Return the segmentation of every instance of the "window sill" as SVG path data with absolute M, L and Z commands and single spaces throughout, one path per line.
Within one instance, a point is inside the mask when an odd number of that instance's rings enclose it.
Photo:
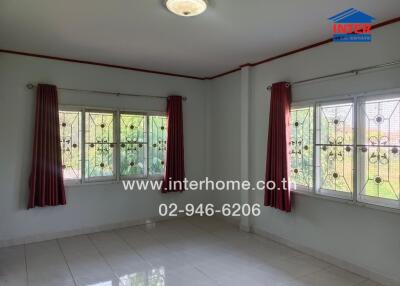
M 310 197 L 318 199 L 331 201 L 339 203 L 351 205 L 356 207 L 373 209 L 381 211 L 400 214 L 400 208 L 395 208 L 391 207 L 372 204 L 368 203 L 360 202 L 355 202 L 352 200 L 335 197 L 322 195 L 305 190 L 299 189 L 290 191 L 296 195 L 297 195 Z
M 128 181 L 135 180 L 146 181 L 144 180 L 151 181 L 158 181 L 163 180 L 163 176 L 151 176 L 147 177 L 140 177 L 122 178 L 118 180 L 114 179 L 113 180 L 93 181 L 88 181 L 82 182 L 78 181 L 74 182 L 64 182 L 65 188 L 68 189 L 74 189 L 87 186 L 106 185 L 113 185 L 122 184 L 122 181 Z
M 69 189 L 69 188 L 73 189 L 81 187 L 89 186 L 104 185 L 108 185 L 119 184 L 122 182 L 115 180 L 112 180 L 108 181 L 96 181 L 80 183 L 63 183 L 65 184 L 65 188 Z

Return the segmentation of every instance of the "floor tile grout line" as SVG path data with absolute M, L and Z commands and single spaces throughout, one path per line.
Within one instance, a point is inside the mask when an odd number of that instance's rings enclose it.
M 188 223 L 207 233 L 220 240 L 224 240 L 223 239 L 210 230 L 207 229 L 197 225 L 191 222 Z M 218 221 L 224 222 L 224 221 L 218 218 L 217 217 Z M 240 229 L 237 230 L 240 232 Z
M 220 237 L 210 230 L 201 227 L 197 225 L 192 222 L 189 221 L 188 223 L 199 229 L 204 232 L 209 234 L 218 239 L 222 239 Z M 219 285 L 221 285 L 218 281 L 209 276 L 196 266 L 194 266 L 196 269 L 202 273 L 207 277 L 218 284 Z M 222 220 L 221 220 L 222 222 L 224 221 Z
M 202 228 L 199 226 L 189 221 L 185 220 L 186 223 L 192 226 L 196 229 L 197 229 L 203 233 L 210 234 L 214 237 L 220 239 L 219 237 L 215 235 L 211 232 L 206 229 Z M 218 285 L 221 285 L 218 281 L 208 275 L 195 265 L 193 264 L 191 264 L 191 266 L 202 274 L 207 278 L 214 282 Z M 164 246 L 169 249 L 173 251 L 174 252 L 178 252 L 174 250 L 173 250 L 166 245 L 161 241 L 156 238 L 157 241 Z M 150 233 L 145 231 L 145 232 L 150 234 Z
M 143 256 L 132 246 L 130 244 L 125 238 L 121 236 L 118 232 L 114 231 L 117 236 L 122 240 L 123 240 L 126 245 L 131 249 L 148 264 L 152 267 L 157 267 L 150 262 Z M 149 235 L 150 235 L 149 233 L 143 230 L 140 230 Z M 168 248 L 157 240 L 155 241 L 159 242 L 162 245 L 168 249 L 170 248 Z
M 222 285 L 220 283 L 206 274 L 202 271 L 196 266 L 195 265 L 191 265 L 191 266 L 202 274 L 207 278 L 214 282 L 218 285 Z M 120 234 L 114 231 L 118 237 L 120 237 L 128 246 L 130 248 L 133 250 L 148 263 L 146 259 L 131 246 Z M 159 240 L 156 237 L 155 240 L 168 249 L 174 252 L 176 252 L 164 244 Z M 207 233 L 208 232 L 204 230 L 194 225 L 193 225 L 189 222 L 187 222 L 188 224 L 193 226 L 198 229 L 202 231 L 201 232 Z M 147 234 L 152 236 L 153 237 L 150 233 L 144 230 L 140 230 Z
M 28 285 L 30 284 L 29 281 L 28 270 L 27 257 L 26 244 L 22 245 L 25 247 L 23 247 L 24 253 L 25 269 L 26 275 L 26 285 L 30 286 Z
M 112 231 L 116 236 L 117 237 L 130 249 L 136 253 L 143 261 L 151 267 L 155 267 L 140 254 L 135 248 L 131 246 L 129 242 L 115 230 L 112 230 Z M 148 279 L 148 274 L 146 271 L 146 282 Z
M 358 282 L 352 285 L 352 286 L 356 286 L 361 285 L 361 283 L 366 281 L 370 281 L 369 279 L 356 273 L 350 271 L 346 269 L 339 267 L 328 262 L 326 262 L 317 257 L 314 256 L 303 252 L 296 249 L 283 244 L 276 242 L 282 247 L 297 251 L 298 252 L 302 254 L 300 255 L 305 255 L 312 258 L 319 260 L 328 264 L 329 266 L 320 269 L 304 275 L 300 275 L 296 277 L 302 279 L 303 278 L 314 274 L 331 268 L 336 267 L 352 274 L 355 274 L 365 279 L 358 284 Z M 219 237 L 211 231 L 208 230 L 199 226 L 197 226 L 198 228 L 203 230 L 220 239 L 220 237 Z M 251 232 L 249 233 L 257 237 L 261 237 L 261 238 L 265 239 L 264 237 L 259 235 Z M 197 225 L 189 221 L 189 223 L 195 226 Z M 272 240 L 267 238 L 268 241 L 272 241 L 275 242 Z M 283 257 L 279 259 L 284 259 Z M 222 221 L 224 220 L 219 220 Z
M 155 241 L 156 241 L 167 249 L 175 253 L 176 251 L 177 253 L 177 251 L 169 247 L 168 246 L 168 245 L 157 237 L 156 235 L 152 234 L 149 232 L 145 230 L 144 231 L 144 232 L 151 236 L 151 237 L 155 239 Z M 181 238 L 185 239 L 185 237 L 180 235 Z
M 73 280 L 74 285 L 77 286 L 77 283 L 74 275 L 73 274 L 67 259 L 63 250 L 62 249 L 59 239 L 56 239 L 57 244 L 60 251 L 63 257 L 65 263 L 71 276 Z
M 112 273 L 118 280 L 122 285 L 126 285 L 125 284 L 115 272 L 113 268 L 109 262 L 102 253 L 94 242 L 90 236 L 90 234 L 86 235 L 85 235 L 94 248 L 110 269 Z M 128 286 L 127 284 L 126 286 Z
M 112 232 L 132 250 L 148 264 L 151 266 L 152 266 L 136 249 L 130 245 L 128 241 L 117 232 L 118 231 L 113 230 Z
M 296 251 L 300 253 L 300 255 L 296 255 L 293 257 L 301 256 L 303 255 L 320 261 L 329 265 L 329 266 L 320 269 L 311 273 L 304 275 L 300 276 L 303 278 L 307 276 L 312 275 L 318 272 L 322 271 L 326 271 L 327 269 L 336 268 L 343 270 L 347 272 L 361 277 L 365 279 L 365 281 L 370 281 L 370 279 L 366 278 L 366 277 L 351 271 L 351 270 L 346 269 L 331 263 L 311 254 L 302 251 L 295 248 L 276 241 L 272 239 L 268 238 L 256 233 L 251 233 L 254 235 L 265 240 L 271 241 L 276 243 L 282 247 Z M 285 257 L 287 258 L 282 257 L 278 259 L 287 259 L 291 257 Z M 359 286 L 356 284 L 352 285 L 350 286 Z
M 193 265 L 194 268 L 201 273 L 206 277 L 217 284 L 217 285 L 221 285 L 218 281 L 207 274 L 199 268 L 197 267 L 199 266 Z

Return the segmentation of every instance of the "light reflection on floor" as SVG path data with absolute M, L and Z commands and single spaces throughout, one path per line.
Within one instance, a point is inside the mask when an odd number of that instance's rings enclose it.
M 141 271 L 143 272 L 138 272 L 125 275 L 120 277 L 121 282 L 124 283 L 121 285 L 138 286 L 166 286 L 165 282 L 166 278 L 165 269 L 164 267 L 161 267 L 157 269 L 151 269 L 151 270 L 147 272 Z
M 237 227 L 215 218 L 192 217 L 168 221 L 146 226 L 130 227 L 108 231 L 6 248 L 0 248 L 0 286 L 244 286 L 320 286 L 324 285 L 345 286 L 380 286 L 363 277 L 331 265 L 315 258 L 256 235 L 242 232 Z

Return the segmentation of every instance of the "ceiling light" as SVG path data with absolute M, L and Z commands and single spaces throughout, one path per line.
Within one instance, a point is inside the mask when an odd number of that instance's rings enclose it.
M 207 8 L 207 0 L 166 0 L 166 5 L 168 9 L 169 10 L 173 13 L 180 16 L 189 17 L 198 15 L 204 12 Z

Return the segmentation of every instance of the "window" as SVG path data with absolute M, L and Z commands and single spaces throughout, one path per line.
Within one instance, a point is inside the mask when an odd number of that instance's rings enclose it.
M 165 167 L 166 154 L 167 146 L 167 118 L 164 116 L 149 116 L 149 140 L 150 144 L 149 153 L 149 173 L 152 175 L 161 175 L 164 173 Z
M 370 100 L 363 101 L 359 103 L 358 137 L 358 143 L 357 147 L 358 153 L 358 166 L 359 174 L 358 181 L 359 191 L 358 189 L 359 200 L 367 202 L 375 202 L 386 205 L 399 205 L 400 189 L 400 161 L 399 157 L 400 141 L 400 98 L 392 98 L 394 99 Z
M 60 129 L 61 152 L 63 173 L 64 180 L 71 181 L 79 181 L 81 178 L 81 145 L 82 141 L 81 134 L 81 111 L 59 111 Z
M 291 182 L 296 184 L 296 188 L 311 190 L 313 186 L 313 106 L 309 106 L 304 108 L 296 108 L 291 110 L 291 138 L 290 143 L 291 149 L 290 153 L 291 157 Z
M 125 114 L 121 114 L 120 119 L 120 151 L 121 177 L 143 177 L 147 175 L 146 159 L 147 155 L 147 126 L 146 122 L 147 118 L 145 115 Z
M 319 185 L 318 191 L 329 195 L 351 198 L 353 189 L 353 103 L 342 103 L 344 104 L 324 105 L 318 106 L 318 120 L 317 153 L 317 160 L 319 163 L 319 168 L 317 168 L 319 175 Z
M 114 177 L 115 172 L 114 169 L 114 151 L 115 147 L 114 130 L 114 113 L 110 112 L 104 112 L 90 111 L 85 113 L 85 180 L 91 180 L 95 179 L 100 180 L 109 177 Z
M 291 168 L 291 181 L 301 191 L 308 191 L 324 196 L 329 196 L 352 201 L 396 208 L 400 208 L 400 96 L 391 94 L 370 96 L 354 96 L 351 100 L 335 101 L 305 105 L 301 107 L 294 106 L 291 110 L 291 138 L 290 142 Z
M 144 113 L 120 112 L 116 111 L 75 109 L 62 108 L 59 113 L 60 121 L 60 133 L 63 171 L 65 181 L 79 183 L 116 180 L 120 178 L 136 178 L 159 177 L 164 174 L 166 153 L 167 123 L 166 115 L 151 115 Z

